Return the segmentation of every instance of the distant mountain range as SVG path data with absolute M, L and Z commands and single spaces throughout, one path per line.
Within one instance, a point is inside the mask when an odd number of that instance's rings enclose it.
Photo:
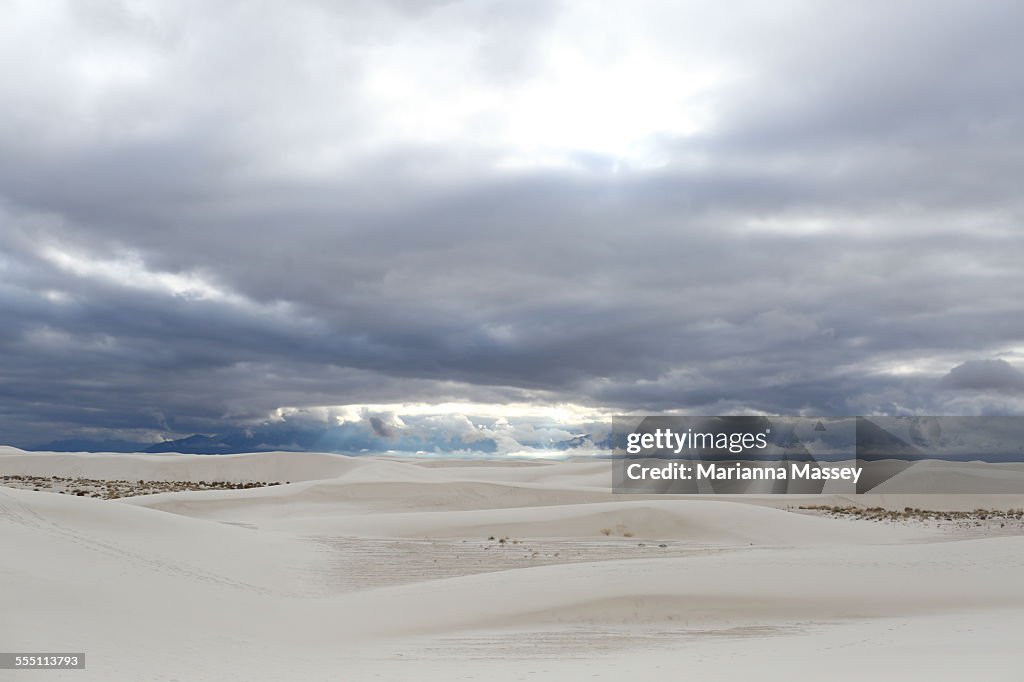
M 214 435 L 198 434 L 157 443 L 107 439 L 63 439 L 41 444 L 28 449 L 42 451 L 67 452 L 119 452 L 213 454 L 231 454 L 266 451 L 314 451 L 352 454 L 383 451 L 445 453 L 467 452 L 498 453 L 498 445 L 493 439 L 485 438 L 466 442 L 458 435 L 433 434 L 428 437 L 394 433 L 381 433 L 382 429 L 367 428 L 354 425 L 343 425 L 330 427 L 276 423 L 233 429 Z M 569 439 L 555 442 L 522 444 L 524 450 L 530 447 L 561 451 L 610 448 L 610 437 L 601 437 L 596 444 L 590 434 L 582 434 Z
M 300 451 L 316 449 L 325 429 L 315 429 L 274 424 L 260 426 L 253 429 L 233 429 L 217 435 L 194 434 L 186 437 L 157 443 L 119 440 L 64 439 L 42 444 L 30 449 L 63 452 L 132 452 L 155 453 L 175 452 L 197 454 L 228 454 L 248 452 L 287 450 Z

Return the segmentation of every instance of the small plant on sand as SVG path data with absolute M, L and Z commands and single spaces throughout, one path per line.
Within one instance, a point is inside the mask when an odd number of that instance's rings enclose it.
M 600 532 L 604 535 L 606 536 L 610 536 L 612 532 L 612 528 L 602 528 Z

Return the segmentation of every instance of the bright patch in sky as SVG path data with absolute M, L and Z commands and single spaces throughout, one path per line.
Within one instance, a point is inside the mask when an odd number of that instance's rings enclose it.
M 375 137 L 393 144 L 398 140 L 420 144 L 467 143 L 492 155 L 500 168 L 579 167 L 596 158 L 637 168 L 657 166 L 666 162 L 658 148 L 663 139 L 685 137 L 709 129 L 713 122 L 713 94 L 735 76 L 724 65 L 686 64 L 678 53 L 661 52 L 654 46 L 637 42 L 606 57 L 568 32 L 555 32 L 537 51 L 533 67 L 523 78 L 509 81 L 487 77 L 469 45 L 431 45 L 415 57 L 402 46 L 376 52 L 363 81 L 369 104 L 381 115 Z
M 363 421 L 368 415 L 419 416 L 469 416 L 496 419 L 531 418 L 549 420 L 556 423 L 570 424 L 585 421 L 610 421 L 611 412 L 568 403 L 553 405 L 543 405 L 527 403 L 496 404 L 461 402 L 441 403 L 396 403 L 340 405 L 309 408 L 281 407 L 272 415 L 279 420 L 295 414 L 319 412 L 324 419 L 333 418 L 338 424 Z
M 81 277 L 104 280 L 117 285 L 168 294 L 188 299 L 207 300 L 217 300 L 235 303 L 240 303 L 243 299 L 212 284 L 197 274 L 191 273 L 175 273 L 150 270 L 138 255 L 126 254 L 114 259 L 99 259 L 51 246 L 43 249 L 40 255 L 61 269 Z

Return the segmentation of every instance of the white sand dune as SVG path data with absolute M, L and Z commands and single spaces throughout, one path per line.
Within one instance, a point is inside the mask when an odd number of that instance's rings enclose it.
M 86 680 L 643 679 L 865 679 L 959 679 L 973 669 L 991 680 L 1020 680 L 1019 638 L 1024 634 L 1024 535 L 959 539 L 932 529 L 820 518 L 732 500 L 613 496 L 596 483 L 608 473 L 606 462 L 497 466 L 312 455 L 177 456 L 32 454 L 9 451 L 0 455 L 0 471 L 67 476 L 85 470 L 92 478 L 190 480 L 289 480 L 302 482 L 261 489 L 169 493 L 111 501 L 0 487 L 0 577 L 5 588 L 0 633 L 4 651 L 86 651 L 87 670 L 33 674 L 50 679 Z
M 901 494 L 950 494 L 960 490 L 983 491 L 987 494 L 1017 494 L 1024 489 L 1024 463 L 949 462 L 930 460 L 917 462 L 871 490 L 876 494 L 885 494 L 897 491 Z
M 314 480 L 339 476 L 360 465 L 360 459 L 336 455 L 316 453 L 268 452 L 213 456 L 170 453 L 151 454 L 95 453 L 52 453 L 28 452 L 8 447 L 0 447 L 0 470 L 3 474 L 20 475 L 77 477 L 104 480 L 128 480 L 175 481 L 276 482 Z
M 430 500 L 444 499 L 448 504 L 402 512 L 360 511 L 356 513 L 323 514 L 323 505 L 329 505 L 332 492 L 339 510 L 351 505 L 354 484 L 299 489 L 254 490 L 243 496 L 231 491 L 187 492 L 128 498 L 124 503 L 203 518 L 232 522 L 273 530 L 301 532 L 310 535 L 416 538 L 583 538 L 608 536 L 644 539 L 672 539 L 721 544 L 766 545 L 842 544 L 852 542 L 900 542 L 927 532 L 893 527 L 875 529 L 858 522 L 803 516 L 771 508 L 711 500 L 632 499 L 628 497 L 609 502 L 576 501 L 572 494 L 537 496 L 535 489 L 508 487 L 495 496 L 512 506 L 495 508 L 466 509 L 488 489 L 477 485 L 428 483 L 388 486 L 387 495 L 398 500 L 420 500 L 425 487 L 434 488 Z M 381 507 L 379 496 L 373 500 L 373 511 Z M 255 502 L 250 506 L 239 504 L 234 498 Z M 530 505 L 539 498 L 546 505 Z

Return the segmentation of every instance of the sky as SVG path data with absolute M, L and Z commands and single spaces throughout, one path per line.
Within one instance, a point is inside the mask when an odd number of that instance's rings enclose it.
M 69 437 L 151 442 L 239 430 L 360 426 L 372 449 L 472 450 L 478 441 L 497 453 L 532 452 L 591 431 L 614 413 L 967 415 L 1024 413 L 1024 69 L 1024 5 L 1012 2 L 562 2 L 298 1 L 289 3 L 0 0 L 0 361 L 0 441 L 24 447 Z

